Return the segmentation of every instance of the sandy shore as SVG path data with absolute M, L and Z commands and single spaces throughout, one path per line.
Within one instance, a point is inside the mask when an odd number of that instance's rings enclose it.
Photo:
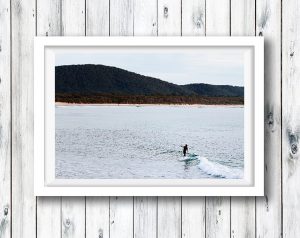
M 215 105 L 217 104 L 212 105 L 202 104 L 85 104 L 71 103 L 59 102 L 55 102 L 55 106 L 134 106 L 138 107 L 153 106 L 172 106 L 177 107 L 181 106 L 194 107 L 229 107 L 238 108 L 242 108 L 245 106 L 243 105 L 236 105 L 224 104 L 226 105 L 221 104 Z

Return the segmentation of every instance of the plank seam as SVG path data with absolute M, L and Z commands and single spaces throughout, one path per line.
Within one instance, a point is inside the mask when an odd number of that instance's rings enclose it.
M 283 165 L 283 157 L 282 153 L 283 149 L 282 150 L 283 145 L 282 140 L 283 136 L 283 122 L 282 117 L 283 119 L 282 100 L 282 91 L 283 79 L 282 81 L 283 76 L 283 72 L 282 67 L 283 69 L 282 63 L 283 59 L 282 52 L 282 42 L 283 36 L 282 38 L 283 32 L 283 8 L 282 9 L 283 5 L 282 0 L 280 2 L 280 27 L 280 105 L 281 105 L 280 109 L 281 119 L 280 123 L 281 125 L 280 138 L 280 142 L 281 146 L 280 151 L 281 158 L 279 159 L 281 160 L 280 163 L 281 168 L 280 173 L 281 179 L 280 183 L 281 193 L 281 212 L 280 210 L 281 216 L 281 237 L 283 237 L 284 228 L 283 225 L 283 218 L 284 220 L 283 213 L 283 171 L 282 173 Z

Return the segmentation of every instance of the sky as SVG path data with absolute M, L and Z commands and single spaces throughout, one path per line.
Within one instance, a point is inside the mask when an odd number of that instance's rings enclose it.
M 162 80 L 181 85 L 193 83 L 203 83 L 219 85 L 225 85 L 244 86 L 244 50 L 240 48 L 229 48 L 221 47 L 215 48 L 199 47 L 195 48 L 191 47 L 179 48 L 161 48 L 155 47 L 140 48 L 136 47 L 131 49 L 119 47 L 118 49 L 106 47 L 101 49 L 94 50 L 72 50 L 60 51 L 55 54 L 55 65 L 90 64 L 100 64 L 113 66 L 144 75 L 158 78 Z

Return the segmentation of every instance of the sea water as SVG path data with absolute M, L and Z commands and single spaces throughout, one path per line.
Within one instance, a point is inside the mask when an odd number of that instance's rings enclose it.
M 151 106 L 85 106 L 56 106 L 55 114 L 56 132 L 55 141 L 56 158 L 55 165 L 57 178 L 96 179 L 190 179 L 208 178 L 231 179 L 243 177 L 244 163 L 244 107 L 212 106 Z M 187 156 L 183 158 L 181 146 L 188 144 L 189 152 Z

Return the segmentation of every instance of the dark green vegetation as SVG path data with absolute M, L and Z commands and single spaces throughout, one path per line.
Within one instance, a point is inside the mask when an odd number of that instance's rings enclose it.
M 140 104 L 243 104 L 244 98 L 244 88 L 240 87 L 224 85 L 194 84 L 178 85 L 163 81 L 159 79 L 145 76 L 124 70 L 119 68 L 101 65 L 72 65 L 68 66 L 57 66 L 55 69 L 55 80 L 56 102 L 81 103 L 117 103 L 121 104 L 125 103 Z

